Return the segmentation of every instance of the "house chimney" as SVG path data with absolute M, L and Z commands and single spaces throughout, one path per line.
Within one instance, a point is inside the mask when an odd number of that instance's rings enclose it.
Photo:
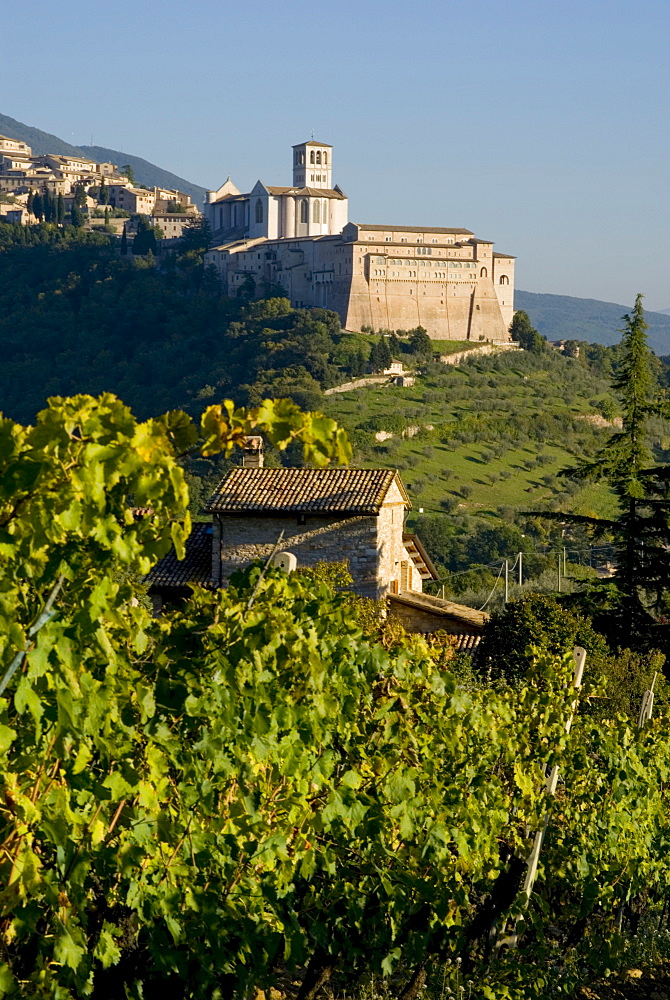
M 243 468 L 263 468 L 264 463 L 263 454 L 263 438 L 260 436 L 247 436 L 244 443 L 242 465 Z

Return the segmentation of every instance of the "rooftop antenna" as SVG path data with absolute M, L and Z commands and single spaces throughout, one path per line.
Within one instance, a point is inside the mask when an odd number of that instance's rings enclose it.
M 311 131 L 311 140 L 314 140 L 315 136 L 315 131 L 313 128 Z

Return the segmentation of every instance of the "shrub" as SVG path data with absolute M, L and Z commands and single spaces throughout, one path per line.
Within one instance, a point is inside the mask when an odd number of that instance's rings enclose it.
M 598 661 L 601 670 L 609 652 L 605 640 L 593 627 L 589 619 L 567 608 L 551 596 L 531 594 L 509 604 L 500 612 L 493 615 L 485 627 L 484 634 L 477 656 L 478 669 L 511 682 L 516 681 L 526 673 L 531 661 L 531 647 L 539 652 L 563 654 L 579 644 Z

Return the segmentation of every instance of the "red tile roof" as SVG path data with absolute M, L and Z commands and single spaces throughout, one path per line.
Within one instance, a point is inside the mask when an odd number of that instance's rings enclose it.
M 340 513 L 377 515 L 392 484 L 396 483 L 408 508 L 411 504 L 396 470 L 337 468 L 307 469 L 236 468 L 230 471 L 207 502 L 205 511 L 220 513 Z

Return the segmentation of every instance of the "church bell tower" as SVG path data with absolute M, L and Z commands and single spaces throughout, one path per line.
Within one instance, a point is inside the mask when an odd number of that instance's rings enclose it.
M 321 189 L 332 189 L 332 146 L 312 140 L 293 146 L 293 186 L 300 188 L 306 187 Z

